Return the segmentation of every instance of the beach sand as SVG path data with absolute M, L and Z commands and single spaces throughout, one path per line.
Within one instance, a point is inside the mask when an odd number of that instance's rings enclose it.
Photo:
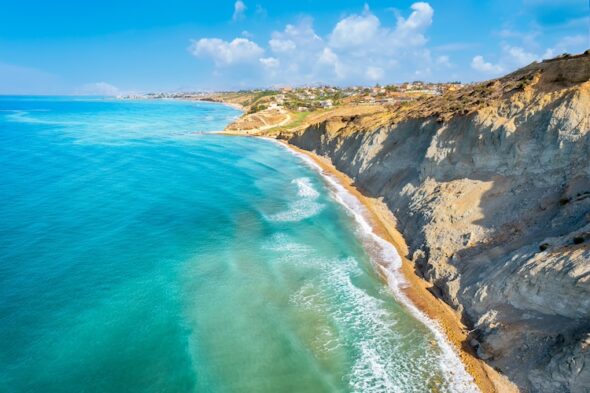
M 339 182 L 343 187 L 360 201 L 367 210 L 368 217 L 365 217 L 371 224 L 375 233 L 394 246 L 401 258 L 402 264 L 400 269 L 407 284 L 403 289 L 404 293 L 414 305 L 431 319 L 437 322 L 440 328 L 457 353 L 469 374 L 473 376 L 476 384 L 483 393 L 505 393 L 518 392 L 517 388 L 504 376 L 499 373 L 476 356 L 472 349 L 467 343 L 467 330 L 460 320 L 458 314 L 445 303 L 433 295 L 428 289 L 431 285 L 416 274 L 412 263 L 407 259 L 408 247 L 402 235 L 397 229 L 396 219 L 383 202 L 377 199 L 365 196 L 354 184 L 350 178 L 336 169 L 328 159 L 281 141 L 280 142 L 285 146 L 310 158 L 327 174 Z M 386 280 L 386 276 L 381 272 L 382 279 Z

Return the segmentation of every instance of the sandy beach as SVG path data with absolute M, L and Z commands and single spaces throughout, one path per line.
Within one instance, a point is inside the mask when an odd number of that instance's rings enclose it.
M 400 270 L 407 284 L 403 289 L 404 293 L 411 302 L 430 319 L 436 322 L 459 356 L 467 371 L 474 379 L 476 384 L 483 393 L 495 392 L 502 393 L 518 392 L 515 386 L 504 377 L 476 356 L 473 351 L 467 343 L 467 330 L 460 320 L 459 316 L 446 304 L 441 300 L 435 297 L 429 290 L 430 284 L 416 275 L 412 264 L 407 258 L 408 250 L 405 240 L 397 228 L 396 219 L 383 202 L 374 198 L 366 197 L 360 190 L 356 188 L 352 179 L 337 170 L 328 159 L 291 145 L 285 142 L 280 141 L 284 146 L 308 157 L 320 167 L 324 173 L 337 180 L 343 187 L 360 201 L 366 209 L 369 221 L 375 233 L 394 246 L 403 261 Z M 381 276 L 387 283 L 387 275 L 381 271 Z

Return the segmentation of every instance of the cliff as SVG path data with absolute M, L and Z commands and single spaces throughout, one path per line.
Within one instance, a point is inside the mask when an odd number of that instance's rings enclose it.
M 530 65 L 502 78 L 375 114 L 328 116 L 317 123 L 275 136 L 301 148 L 329 158 L 338 169 L 353 178 L 357 186 L 368 196 L 382 198 L 396 218 L 410 249 L 408 257 L 413 261 L 417 273 L 432 284 L 432 292 L 453 307 L 472 331 L 468 342 L 482 359 L 505 374 L 525 392 L 590 392 L 590 81 L 590 53 L 586 53 Z

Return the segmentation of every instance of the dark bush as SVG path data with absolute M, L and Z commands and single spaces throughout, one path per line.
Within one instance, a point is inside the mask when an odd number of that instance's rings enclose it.
M 578 244 L 580 244 L 584 242 L 584 238 L 580 236 L 577 236 L 573 238 L 573 243 L 577 245 Z

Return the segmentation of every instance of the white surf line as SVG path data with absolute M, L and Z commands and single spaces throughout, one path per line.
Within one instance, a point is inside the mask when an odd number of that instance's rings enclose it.
M 458 393 L 476 393 L 480 391 L 476 385 L 473 378 L 466 370 L 457 353 L 443 332 L 438 322 L 432 319 L 416 307 L 413 303 L 403 292 L 403 286 L 407 284 L 404 278 L 400 277 L 399 270 L 401 266 L 401 258 L 393 245 L 374 232 L 373 228 L 366 218 L 366 209 L 361 202 L 332 176 L 324 171 L 322 167 L 305 154 L 298 152 L 279 142 L 274 139 L 263 137 L 265 139 L 274 142 L 300 159 L 324 178 L 333 192 L 333 198 L 350 212 L 363 232 L 381 247 L 381 256 L 386 264 L 376 263 L 386 276 L 388 284 L 395 298 L 407 308 L 413 316 L 428 328 L 433 334 L 441 351 L 441 356 L 439 360 L 439 366 L 451 388 Z

